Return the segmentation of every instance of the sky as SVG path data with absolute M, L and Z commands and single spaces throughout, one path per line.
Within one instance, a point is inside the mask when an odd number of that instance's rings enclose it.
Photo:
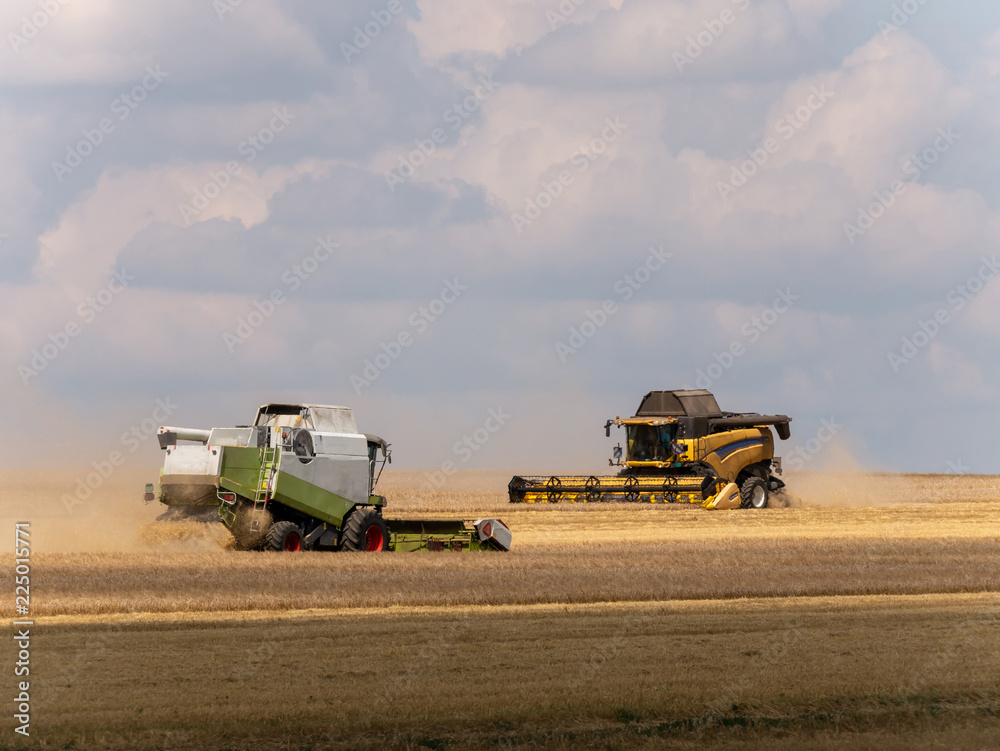
M 0 13 L 0 386 L 9 423 L 2 442 L 4 467 L 89 466 L 117 450 L 138 466 L 160 462 L 154 426 L 212 427 L 249 423 L 258 404 L 277 400 L 351 405 L 360 429 L 388 439 L 398 468 L 604 468 L 617 436 L 604 436 L 605 419 L 632 414 L 648 390 L 709 387 L 725 410 L 789 414 L 795 422 L 782 452 L 817 470 L 841 463 L 877 471 L 1000 472 L 993 422 L 1000 406 L 994 375 L 1000 365 L 1000 180 L 1000 5 L 984 0 L 540 0 L 383 0 L 337 4 L 315 0 L 6 0 Z

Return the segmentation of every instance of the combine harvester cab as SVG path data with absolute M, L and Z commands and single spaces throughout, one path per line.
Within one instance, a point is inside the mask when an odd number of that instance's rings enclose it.
M 772 426 L 783 441 L 789 439 L 791 418 L 784 415 L 768 416 L 752 413 L 723 413 L 710 391 L 651 391 L 643 399 L 634 418 L 608 420 L 604 428 L 608 437 L 612 426 L 626 429 L 626 447 L 617 446 L 611 465 L 623 467 L 617 476 L 514 476 L 509 485 L 509 498 L 512 503 L 604 502 L 697 503 L 711 509 L 736 508 L 767 508 L 771 494 L 785 486 L 776 475 L 781 475 L 781 460 L 775 457 Z
M 325 405 L 269 404 L 259 408 L 254 425 L 205 431 L 161 427 L 160 444 L 167 451 L 158 499 L 172 509 L 199 510 L 211 505 L 234 537 L 237 549 L 386 551 L 445 550 L 510 550 L 511 531 L 499 520 L 396 521 L 383 519 L 384 497 L 374 493 L 382 469 L 391 458 L 387 443 L 378 436 L 359 433 L 350 408 Z M 152 486 L 147 486 L 146 501 L 157 500 Z M 193 441 L 202 445 L 178 444 L 179 440 Z

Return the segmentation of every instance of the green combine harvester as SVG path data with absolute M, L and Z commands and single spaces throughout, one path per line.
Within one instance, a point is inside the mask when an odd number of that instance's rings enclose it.
M 383 515 L 386 499 L 374 493 L 379 477 L 391 455 L 387 443 L 379 436 L 358 433 L 352 411 L 346 407 L 305 404 L 268 404 L 260 407 L 253 425 L 206 430 L 160 427 L 157 437 L 166 454 L 158 491 L 151 484 L 146 486 L 145 502 L 159 501 L 169 508 L 165 518 L 215 517 L 213 509 L 233 536 L 237 549 L 370 551 L 441 551 L 510 550 L 512 533 L 500 519 L 460 520 L 386 520 Z

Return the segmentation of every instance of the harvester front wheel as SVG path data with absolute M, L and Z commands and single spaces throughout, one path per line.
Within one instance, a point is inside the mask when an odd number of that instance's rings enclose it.
M 381 514 L 371 507 L 355 508 L 344 526 L 341 546 L 343 550 L 359 552 L 380 552 L 388 550 L 389 536 L 387 525 Z
M 280 521 L 270 526 L 265 537 L 265 545 L 268 550 L 290 552 L 299 552 L 302 548 L 302 533 L 300 528 L 294 523 L 287 521 Z
M 769 494 L 767 483 L 756 477 L 749 477 L 742 485 L 740 490 L 741 500 L 742 508 L 763 509 L 768 506 Z

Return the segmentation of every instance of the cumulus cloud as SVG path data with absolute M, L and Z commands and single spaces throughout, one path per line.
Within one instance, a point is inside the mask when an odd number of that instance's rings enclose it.
M 9 85 L 126 83 L 151 60 L 181 71 L 179 77 L 210 79 L 241 71 L 260 71 L 266 64 L 284 60 L 307 69 L 322 64 L 326 58 L 308 29 L 271 0 L 246 5 L 230 15 L 220 17 L 213 4 L 189 0 L 177 0 L 168 5 L 149 0 L 127 3 L 119 2 L 61 3 L 41 5 L 31 0 L 14 0 L 5 4 L 3 19 L 5 55 L 0 56 L 0 74 Z M 254 55 L 241 56 L 249 43 L 255 49 Z
M 981 344 L 995 334 L 1000 293 L 991 276 L 960 309 L 947 299 L 996 248 L 1000 199 L 987 155 L 994 150 L 1000 32 L 987 28 L 963 67 L 947 56 L 948 34 L 920 18 L 884 35 L 862 3 L 850 0 L 709 0 L 409 2 L 387 16 L 388 4 L 242 3 L 220 18 L 210 3 L 108 2 L 64 5 L 29 41 L 0 55 L 3 189 L 0 340 L 6 364 L 0 379 L 20 424 L 52 406 L 69 437 L 74 418 L 107 425 L 88 434 L 94 447 L 143 414 L 152 395 L 177 397 L 187 422 L 209 424 L 271 398 L 348 402 L 392 441 L 403 464 L 436 466 L 486 408 L 504 407 L 523 417 L 475 460 L 483 466 L 538 466 L 541 424 L 565 428 L 557 459 L 578 466 L 606 459 L 601 419 L 630 411 L 646 390 L 707 383 L 728 407 L 793 413 L 800 423 L 836 415 L 887 465 L 911 469 L 920 424 L 913 403 L 955 405 L 965 435 L 984 430 L 975 415 L 998 400 L 988 378 L 997 357 Z M 52 170 L 156 64 L 170 75 L 67 175 Z M 950 320 L 894 370 L 891 356 L 945 305 Z M 351 380 L 406 331 L 414 339 L 362 390 Z M 123 268 L 134 279 L 95 315 L 87 307 Z M 37 5 L 17 2 L 5 6 L 3 27 L 18 35 Z M 464 287 L 456 303 L 430 319 L 422 313 L 448 283 Z M 81 330 L 51 358 L 41 352 L 73 323 Z M 795 299 L 779 316 L 772 304 L 781 293 Z M 962 456 L 983 472 L 991 457 Z
M 432 64 L 448 64 L 464 57 L 483 58 L 501 58 L 509 52 L 515 54 L 534 44 L 547 35 L 563 27 L 578 27 L 590 24 L 604 9 L 620 10 L 622 0 L 547 0 L 543 2 L 524 0 L 489 0 L 472 4 L 454 0 L 429 0 L 420 4 L 419 18 L 409 20 L 408 25 L 417 41 L 423 58 Z

